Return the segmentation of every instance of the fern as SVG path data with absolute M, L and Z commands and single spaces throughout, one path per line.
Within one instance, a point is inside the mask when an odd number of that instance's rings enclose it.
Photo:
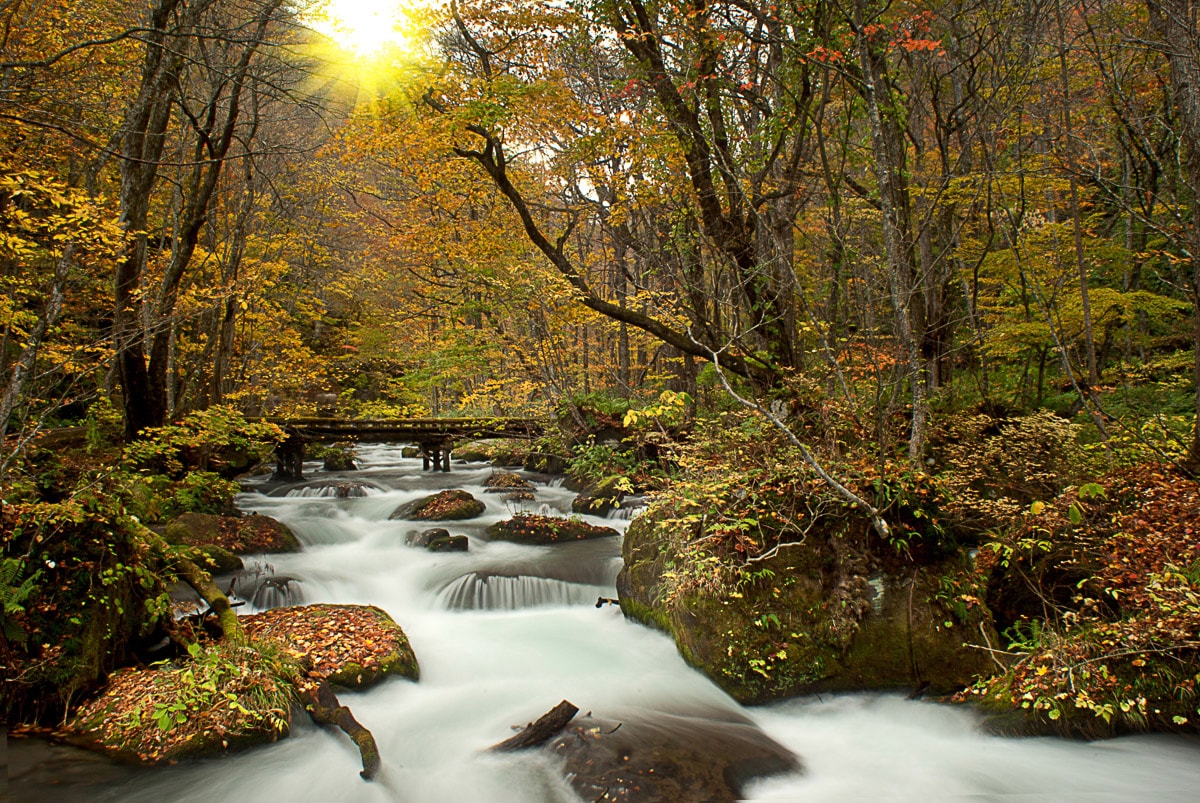
M 24 643 L 25 635 L 15 620 L 15 615 L 25 610 L 22 603 L 30 597 L 34 591 L 41 572 L 36 571 L 17 585 L 22 571 L 22 561 L 12 558 L 4 558 L 0 563 L 0 630 L 5 640 L 20 643 Z

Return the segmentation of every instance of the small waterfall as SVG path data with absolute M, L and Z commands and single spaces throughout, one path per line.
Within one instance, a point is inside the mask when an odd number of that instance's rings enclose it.
M 532 607 L 578 605 L 593 604 L 605 589 L 601 587 L 581 585 L 548 578 L 524 575 L 511 576 L 503 575 L 470 573 L 455 580 L 438 594 L 438 600 L 444 608 L 455 610 L 513 610 Z
M 267 577 L 264 582 L 258 587 L 250 600 L 251 605 L 256 609 L 261 611 L 279 607 L 285 607 L 304 603 L 304 597 L 299 581 L 287 576 Z
M 632 520 L 642 513 L 646 508 L 642 505 L 632 506 L 634 505 L 627 506 L 623 505 L 622 507 L 615 508 L 607 513 L 606 518 L 611 520 L 628 521 Z
M 245 612 L 261 611 L 304 603 L 304 596 L 300 580 L 288 574 L 277 574 L 272 566 L 257 563 L 233 576 L 228 584 L 228 593 L 248 602 L 251 610 Z
M 386 493 L 384 489 L 359 482 L 340 482 L 328 484 L 314 485 L 289 489 L 284 496 L 290 498 L 362 498 Z

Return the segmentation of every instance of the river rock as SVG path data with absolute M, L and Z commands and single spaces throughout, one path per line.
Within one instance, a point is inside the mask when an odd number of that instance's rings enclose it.
M 619 536 L 618 532 L 612 528 L 597 526 L 575 519 L 569 519 L 531 514 L 518 514 L 510 519 L 496 523 L 487 529 L 487 535 L 491 540 L 504 541 L 534 545 L 541 545 Z
M 425 548 L 435 539 L 451 537 L 449 531 L 443 528 L 430 528 L 419 532 L 410 532 L 406 541 L 409 546 Z
M 420 532 L 410 534 L 407 542 L 410 546 L 421 547 L 433 552 L 469 551 L 469 539 L 463 535 L 452 535 L 445 528 L 432 528 Z
M 519 491 L 533 491 L 534 487 L 532 483 L 515 473 L 502 471 L 495 471 L 483 483 L 487 493 L 501 494 Z
M 231 517 L 197 513 L 184 513 L 165 525 L 164 537 L 169 543 L 194 546 L 215 545 L 236 554 L 293 552 L 300 551 L 301 545 L 292 531 L 285 525 L 272 518 L 255 514 L 242 517 Z
M 394 510 L 388 519 L 395 520 L 437 521 L 462 520 L 477 517 L 485 511 L 484 503 L 476 499 L 468 492 L 461 490 L 447 490 L 436 494 L 420 498 L 401 505 Z
M 616 581 L 621 607 L 627 617 L 662 629 L 673 637 L 681 655 L 741 703 L 758 703 L 821 691 L 895 689 L 950 694 L 993 670 L 987 651 L 966 646 L 977 643 L 1000 643 L 984 604 L 964 605 L 958 597 L 982 582 L 965 552 L 919 563 L 872 539 L 865 523 L 824 535 L 811 531 L 802 543 L 792 544 L 749 568 L 735 592 L 715 593 L 701 581 L 668 590 L 685 572 L 712 572 L 711 568 L 690 566 L 672 551 L 668 527 L 673 526 L 669 509 L 661 507 L 636 518 L 626 532 L 623 548 L 624 565 Z
M 146 668 L 125 668 L 114 673 L 99 694 L 81 705 L 65 729 L 69 742 L 144 764 L 174 763 L 179 760 L 214 755 L 276 740 L 290 733 L 290 686 L 272 672 L 272 664 L 253 649 L 222 650 L 217 660 L 180 661 Z
M 430 552 L 464 552 L 469 551 L 469 539 L 464 535 L 451 535 L 444 537 L 440 537 L 432 540 L 426 547 Z
M 362 688 L 394 675 L 416 680 L 419 675 L 418 662 L 405 633 L 387 613 L 375 606 L 321 604 L 280 608 L 240 618 L 249 639 L 275 641 L 291 652 L 305 656 L 312 664 L 305 669 L 306 676 L 316 682 L 325 681 L 349 688 Z
M 324 448 L 323 455 L 323 466 L 324 470 L 333 472 L 352 471 L 358 470 L 355 461 L 355 451 L 352 445 L 340 444 L 332 444 Z
M 618 507 L 627 494 L 628 480 L 620 476 L 613 476 L 589 483 L 584 485 L 572 503 L 572 511 L 576 513 L 603 516 L 607 514 Z
M 641 711 L 618 717 L 579 716 L 544 748 L 563 762 L 563 772 L 582 799 L 644 803 L 655 801 L 688 801 L 692 803 L 730 803 L 742 798 L 745 785 L 754 779 L 770 775 L 801 771 L 799 759 L 748 721 L 725 721 L 700 717 Z

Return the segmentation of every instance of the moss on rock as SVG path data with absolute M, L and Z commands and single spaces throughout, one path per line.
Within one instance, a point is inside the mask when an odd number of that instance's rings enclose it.
M 574 513 L 598 515 L 603 516 L 620 506 L 621 501 L 626 495 L 626 488 L 630 487 L 628 479 L 622 476 L 610 476 L 584 485 L 572 503 L 572 509 Z
M 357 471 L 355 460 L 356 456 L 353 446 L 349 444 L 331 444 L 324 449 L 322 454 L 323 464 L 323 470 L 331 472 Z
M 669 519 L 661 507 L 635 520 L 627 532 L 623 549 L 625 564 L 617 581 L 621 607 L 626 616 L 658 628 L 672 635 L 682 656 L 742 703 L 757 703 L 818 691 L 932 687 L 936 692 L 954 692 L 989 670 L 983 652 L 963 648 L 964 642 L 979 639 L 980 627 L 991 629 L 985 609 L 977 607 L 958 620 L 941 598 L 944 577 L 968 571 L 958 559 L 927 565 L 878 565 L 870 574 L 865 544 L 852 545 L 852 535 L 839 535 L 840 543 L 817 538 L 781 549 L 774 556 L 745 567 L 720 589 L 704 582 L 674 583 L 680 572 L 693 572 L 699 578 L 718 569 L 714 563 L 687 563 L 669 547 L 673 540 L 661 530 Z
M 534 490 L 533 484 L 519 475 L 511 472 L 495 471 L 484 481 L 483 485 L 488 493 L 507 493 L 515 491 L 530 491 Z
M 541 545 L 618 536 L 618 532 L 611 528 L 592 525 L 576 519 L 568 519 L 530 514 L 518 514 L 510 519 L 496 523 L 487 529 L 489 539 L 535 545 Z
M 394 510 L 388 519 L 395 520 L 438 521 L 463 520 L 477 517 L 483 513 L 486 508 L 484 503 L 476 499 L 468 492 L 461 490 L 448 490 L 436 494 L 420 498 L 401 505 Z
M 293 687 L 289 673 L 295 668 L 287 661 L 279 662 L 252 648 L 226 645 L 205 649 L 193 644 L 191 660 L 148 668 L 126 668 L 112 675 L 102 692 L 79 708 L 66 728 L 71 742 L 150 765 L 217 754 L 276 740 L 288 734 Z
M 304 672 L 313 681 L 325 681 L 350 688 L 363 688 L 393 675 L 416 680 L 419 676 L 418 662 L 404 631 L 387 613 L 375 606 L 321 604 L 280 608 L 241 618 L 248 639 L 275 641 L 291 652 L 307 657 L 312 663 Z
M 301 545 L 292 531 L 284 524 L 272 518 L 255 514 L 242 517 L 217 516 L 198 513 L 186 513 L 167 523 L 163 536 L 168 543 L 194 546 L 215 545 L 236 554 L 276 553 L 300 551 Z

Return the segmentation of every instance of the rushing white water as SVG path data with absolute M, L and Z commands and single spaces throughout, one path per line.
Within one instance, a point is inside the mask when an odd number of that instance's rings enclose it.
M 971 711 L 886 696 L 856 695 L 797 700 L 745 711 L 703 677 L 685 665 L 666 636 L 626 621 L 614 606 L 595 607 L 596 596 L 615 597 L 613 583 L 619 564 L 618 538 L 540 548 L 488 542 L 481 536 L 486 525 L 511 515 L 514 508 L 481 488 L 491 469 L 471 465 L 448 474 L 420 472 L 420 460 L 404 460 L 396 447 L 363 447 L 358 454 L 362 471 L 339 479 L 368 482 L 377 491 L 367 496 L 243 494 L 241 507 L 276 517 L 292 527 L 305 545 L 305 552 L 259 558 L 260 575 L 290 578 L 306 602 L 373 603 L 387 610 L 407 631 L 421 664 L 421 681 L 392 680 L 367 691 L 340 695 L 379 742 L 384 768 L 375 784 L 359 779 L 359 753 L 342 733 L 307 727 L 283 742 L 232 757 L 135 773 L 130 778 L 71 788 L 76 797 L 49 792 L 44 800 L 197 801 L 228 800 L 579 803 L 550 760 L 535 751 L 501 756 L 482 751 L 565 698 L 596 714 L 632 708 L 681 712 L 743 713 L 802 758 L 805 773 L 760 780 L 749 789 L 750 799 L 822 801 L 1059 801 L 1195 801 L 1200 787 L 1200 741 L 1169 737 L 1137 737 L 1094 743 L 1041 739 L 1008 740 L 982 734 Z M 387 519 L 397 505 L 444 487 L 465 487 L 488 505 L 480 519 L 446 524 L 448 530 L 470 536 L 469 553 L 435 553 L 405 545 L 407 536 L 424 525 Z M 573 494 L 560 487 L 540 485 L 531 508 L 566 514 Z M 629 523 L 625 516 L 608 520 L 584 517 L 622 530 Z M 317 463 L 305 470 L 322 479 Z

